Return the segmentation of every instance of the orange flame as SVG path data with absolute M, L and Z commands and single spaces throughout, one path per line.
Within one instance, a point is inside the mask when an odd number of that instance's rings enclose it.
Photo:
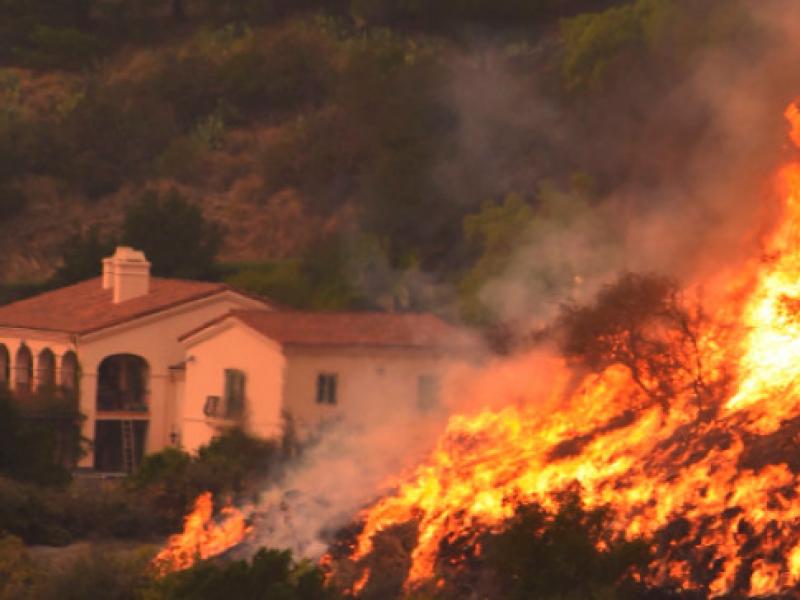
M 242 513 L 234 507 L 224 507 L 220 512 L 223 518 L 218 522 L 213 519 L 213 498 L 211 492 L 201 493 L 195 500 L 193 511 L 185 517 L 183 532 L 170 537 L 166 545 L 155 557 L 152 564 L 161 576 L 193 566 L 197 560 L 203 560 L 220 554 L 240 543 L 252 529 L 247 523 Z
M 671 399 L 668 413 L 647 403 L 628 370 L 619 365 L 586 377 L 559 410 L 546 414 L 534 407 L 513 407 L 453 418 L 427 461 L 403 478 L 396 491 L 364 512 L 365 525 L 352 558 L 357 561 L 372 550 L 372 537 L 393 524 L 415 521 L 420 529 L 407 582 L 408 586 L 435 576 L 439 542 L 453 536 L 477 538 L 478 532 L 498 527 L 513 513 L 513 502 L 536 500 L 551 507 L 552 493 L 578 481 L 587 506 L 611 505 L 615 510 L 617 531 L 629 536 L 652 535 L 680 515 L 691 524 L 687 539 L 716 559 L 712 583 L 693 582 L 684 556 L 661 555 L 650 568 L 653 582 L 677 582 L 685 589 L 704 587 L 716 597 L 744 584 L 752 594 L 771 594 L 800 584 L 800 478 L 784 462 L 756 468 L 745 461 L 751 442 L 778 431 L 786 420 L 800 417 L 800 164 L 790 164 L 779 173 L 783 218 L 766 244 L 767 258 L 754 266 L 752 292 L 745 301 L 733 300 L 720 308 L 720 323 L 734 314 L 741 326 L 732 332 L 711 323 L 697 343 L 707 365 L 706 383 L 725 386 L 724 372 L 736 374 L 729 396 L 720 402 L 715 420 L 700 419 L 696 398 L 688 387 Z M 793 103 L 785 113 L 791 124 L 790 138 L 800 147 L 800 108 Z M 752 550 L 742 551 L 745 530 L 757 542 Z M 357 585 L 364 586 L 369 573 L 362 573 Z

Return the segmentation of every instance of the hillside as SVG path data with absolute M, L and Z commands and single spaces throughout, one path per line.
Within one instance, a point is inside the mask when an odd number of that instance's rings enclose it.
M 705 207 L 708 183 L 700 171 L 738 160 L 773 136 L 771 106 L 758 104 L 747 114 L 765 133 L 709 153 L 709 143 L 731 133 L 729 122 L 714 111 L 723 89 L 702 84 L 698 64 L 737 64 L 747 55 L 770 56 L 779 44 L 773 23 L 761 22 L 740 3 L 646 0 L 593 3 L 576 0 L 520 2 L 446 2 L 427 7 L 401 0 L 360 0 L 342 4 L 248 0 L 215 3 L 147 0 L 128 3 L 82 0 L 51 7 L 46 2 L 0 3 L 4 26 L 0 38 L 0 277 L 7 285 L 47 280 L 59 266 L 65 243 L 94 226 L 104 235 L 117 235 L 127 209 L 149 190 L 166 195 L 171 189 L 202 207 L 205 218 L 223 224 L 222 272 L 238 284 L 289 301 L 310 293 L 320 306 L 378 305 L 399 308 L 433 308 L 478 323 L 514 320 L 565 296 L 592 292 L 608 273 L 637 266 L 620 260 L 628 234 L 618 231 L 620 204 L 633 222 L 655 211 Z M 550 247 L 554 233 L 582 229 L 585 222 L 597 223 L 592 251 L 564 256 Z M 793 82 L 765 85 L 763 97 L 780 96 Z M 672 258 L 691 252 L 692 231 Z M 502 277 L 512 272 L 511 290 Z

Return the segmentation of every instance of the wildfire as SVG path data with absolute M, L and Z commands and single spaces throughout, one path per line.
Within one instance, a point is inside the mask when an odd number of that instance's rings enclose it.
M 546 413 L 534 408 L 514 407 L 453 418 L 426 462 L 407 475 L 393 493 L 380 500 L 363 514 L 365 524 L 351 559 L 358 561 L 372 550 L 373 536 L 394 524 L 413 522 L 419 526 L 407 586 L 432 578 L 437 571 L 437 554 L 442 540 L 476 538 L 480 532 L 499 527 L 513 512 L 515 502 L 535 500 L 549 506 L 553 493 L 577 481 L 587 506 L 611 505 L 616 513 L 616 530 L 630 536 L 653 535 L 679 516 L 690 524 L 683 545 L 662 549 L 651 569 L 651 581 L 707 590 L 713 597 L 732 592 L 770 594 L 800 585 L 800 478 L 782 459 L 756 460 L 758 443 L 781 434 L 793 418 L 800 429 L 800 164 L 792 164 L 781 170 L 778 182 L 784 216 L 766 244 L 766 257 L 755 268 L 753 291 L 745 301 L 738 300 L 720 308 L 720 314 L 736 315 L 740 327 L 731 332 L 711 321 L 700 333 L 697 347 L 706 365 L 704 384 L 720 390 L 711 407 L 700 407 L 697 392 L 690 385 L 678 386 L 667 409 L 647 400 L 646 391 L 627 366 L 615 365 L 601 373 L 586 376 L 558 410 Z M 687 548 L 706 559 L 707 581 L 694 581 L 687 561 Z M 793 103 L 785 113 L 792 126 L 790 137 L 800 147 L 800 109 Z M 369 573 L 364 567 L 357 582 L 358 590 L 366 583 Z M 795 437 L 782 436 L 796 454 Z
M 199 559 L 206 559 L 220 554 L 240 543 L 251 530 L 241 512 L 235 508 L 228 506 L 221 509 L 221 520 L 218 522 L 213 519 L 213 497 L 209 491 L 199 495 L 195 500 L 193 511 L 186 516 L 182 533 L 171 536 L 166 545 L 153 560 L 153 566 L 160 575 L 189 568 Z

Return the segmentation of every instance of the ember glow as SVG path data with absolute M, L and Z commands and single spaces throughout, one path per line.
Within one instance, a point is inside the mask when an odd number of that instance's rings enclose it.
M 765 255 L 744 274 L 750 292 L 742 301 L 740 272 L 735 299 L 715 308 L 695 339 L 702 369 L 677 384 L 666 408 L 653 402 L 628 368 L 617 364 L 598 374 L 588 374 L 555 411 L 520 405 L 452 419 L 429 458 L 400 481 L 394 491 L 363 513 L 364 525 L 352 557 L 357 562 L 371 552 L 373 536 L 392 525 L 410 522 L 418 524 L 418 537 L 406 586 L 436 577 L 438 549 L 444 540 L 477 538 L 481 532 L 501 527 L 519 501 L 536 501 L 551 507 L 553 493 L 577 481 L 587 506 L 611 505 L 616 515 L 615 529 L 627 536 L 654 536 L 679 518 L 689 525 L 682 536 L 658 547 L 650 572 L 651 583 L 703 590 L 713 597 L 733 592 L 762 595 L 800 587 L 800 466 L 787 458 L 800 452 L 800 194 L 800 162 L 785 166 L 777 177 L 783 216 L 765 243 Z M 794 103 L 786 110 L 791 139 L 800 147 L 800 111 Z M 716 392 L 702 399 L 690 379 L 695 378 Z M 363 586 L 370 573 L 362 569 L 356 588 Z
M 160 575 L 189 568 L 197 561 L 216 556 L 237 545 L 246 537 L 250 530 L 242 513 L 233 507 L 221 508 L 219 521 L 213 520 L 213 498 L 211 492 L 205 492 L 196 498 L 193 511 L 185 517 L 184 529 L 182 533 L 171 536 L 166 545 L 153 560 L 153 566 Z

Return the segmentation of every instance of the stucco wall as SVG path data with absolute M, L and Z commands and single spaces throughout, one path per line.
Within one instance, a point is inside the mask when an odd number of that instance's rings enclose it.
M 262 337 L 237 321 L 232 319 L 206 335 L 187 344 L 186 384 L 183 405 L 182 428 L 182 443 L 185 449 L 193 451 L 210 440 L 222 427 L 229 426 L 231 422 L 210 418 L 202 412 L 208 395 L 224 397 L 225 369 L 237 369 L 245 372 L 245 412 L 242 423 L 246 431 L 268 438 L 280 435 L 282 430 L 282 410 L 281 393 L 283 388 L 284 358 L 278 345 Z
M 172 405 L 178 394 L 172 389 L 175 384 L 169 368 L 184 361 L 184 349 L 178 340 L 180 336 L 233 309 L 251 307 L 255 304 L 253 300 L 231 295 L 224 295 L 186 304 L 170 311 L 164 311 L 152 317 L 139 319 L 122 326 L 85 336 L 78 340 L 79 359 L 81 366 L 81 410 L 87 417 L 84 428 L 84 435 L 90 439 L 94 437 L 96 414 L 97 375 L 100 362 L 108 356 L 121 353 L 139 355 L 147 361 L 149 366 L 149 425 L 145 451 L 152 452 L 162 449 L 170 443 L 170 434 L 181 426 L 177 420 L 177 409 Z M 82 461 L 83 466 L 93 465 L 93 456 L 90 452 Z
M 386 418 L 390 413 L 405 414 L 419 412 L 418 378 L 423 375 L 434 375 L 443 383 L 447 372 L 453 361 L 433 351 L 397 348 L 290 348 L 284 349 L 287 356 L 287 369 L 284 395 L 286 408 L 293 417 L 299 433 L 305 436 L 327 420 L 345 417 L 349 420 L 372 422 Z M 317 403 L 317 378 L 320 373 L 336 373 L 338 382 L 336 406 Z

